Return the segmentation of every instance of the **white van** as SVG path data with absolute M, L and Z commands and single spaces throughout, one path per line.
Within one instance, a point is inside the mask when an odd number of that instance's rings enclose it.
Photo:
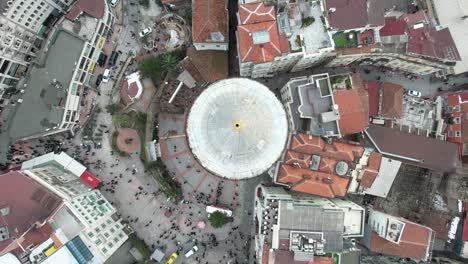
M 118 5 L 119 0 L 110 0 L 110 6 L 112 7 L 116 7 L 117 3 Z
M 107 83 L 109 81 L 110 77 L 110 69 L 106 69 L 103 74 L 102 82 L 105 83 Z
M 185 252 L 185 257 L 187 258 L 191 257 L 194 253 L 198 251 L 198 247 L 197 246 L 193 246 L 193 248 L 186 253 Z

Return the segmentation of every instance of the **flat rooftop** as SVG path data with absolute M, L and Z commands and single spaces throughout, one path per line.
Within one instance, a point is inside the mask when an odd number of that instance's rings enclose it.
M 300 232 L 301 231 L 322 233 L 323 237 L 326 242 L 324 245 L 324 252 L 340 252 L 343 248 L 344 213 L 340 210 L 326 210 L 320 207 L 297 204 L 290 201 L 279 201 L 279 213 L 278 222 L 280 230 L 279 231 L 279 236 L 280 244 L 289 244 L 290 235 L 290 231 Z
M 316 54 L 322 49 L 332 47 L 332 43 L 324 24 L 321 18 L 323 14 L 319 3 L 309 3 L 308 1 L 304 1 L 291 5 L 291 9 L 287 9 L 278 15 L 278 25 L 280 33 L 287 33 L 292 53 L 293 52 L 301 50 L 307 54 Z M 302 15 L 302 21 L 306 21 L 308 19 L 314 19 L 313 23 L 307 26 L 302 23 L 298 25 L 291 25 L 290 20 L 294 13 Z M 299 46 L 296 42 L 297 36 L 302 36 L 303 43 Z
M 318 76 L 313 76 L 309 79 L 309 83 L 297 86 L 297 88 L 292 87 L 294 93 L 298 93 L 298 98 L 297 107 L 299 115 L 303 122 L 302 126 L 302 130 L 308 131 L 315 135 L 325 135 L 328 133 L 335 135 L 339 134 L 338 123 L 339 115 L 338 115 L 328 120 L 325 120 L 332 116 L 327 115 L 332 112 L 333 103 L 333 99 L 331 91 L 331 87 L 328 75 L 322 75 Z
M 8 128 L 8 135 L 11 139 L 15 140 L 44 132 L 49 129 L 52 129 L 60 124 L 64 113 L 63 107 L 66 103 L 69 85 L 71 81 L 75 67 L 78 63 L 82 49 L 84 45 L 84 41 L 64 31 L 60 31 L 57 36 L 55 42 L 50 46 L 44 67 L 34 67 L 31 72 L 27 85 L 24 89 L 23 99 L 23 103 L 18 103 L 13 115 L 11 116 L 12 120 Z M 61 85 L 61 89 L 51 84 L 54 79 Z

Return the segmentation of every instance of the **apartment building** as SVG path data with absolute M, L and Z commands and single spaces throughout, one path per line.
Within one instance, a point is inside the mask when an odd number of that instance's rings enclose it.
M 52 257 L 64 245 L 71 243 L 84 245 L 86 249 L 82 255 L 86 255 L 87 262 L 92 259 L 92 263 L 103 263 L 112 256 L 115 252 L 127 239 L 132 230 L 122 222 L 115 209 L 96 188 L 99 183 L 98 179 L 86 171 L 85 167 L 64 153 L 49 153 L 23 163 L 21 169 L 15 175 L 31 186 L 41 186 L 43 200 L 37 200 L 47 202 L 43 193 L 49 193 L 51 197 L 55 197 L 55 206 L 50 208 L 48 212 L 49 216 L 43 223 L 44 240 L 31 246 L 22 244 L 23 249 L 17 257 L 24 259 L 53 261 L 47 257 Z M 17 208 L 10 208 L 15 211 L 10 217 L 18 217 L 23 216 L 19 207 L 26 203 L 21 203 L 21 198 L 15 196 L 18 201 L 10 203 Z M 40 204 L 31 212 L 40 215 Z M 75 250 L 80 246 L 75 246 L 64 250 Z M 21 223 L 22 219 L 15 219 L 16 222 Z M 15 188 L 21 188 L 21 185 L 14 185 Z M 1 176 L 0 180 L 9 178 Z M 6 189 L 9 184 L 3 185 Z M 28 234 L 27 228 L 23 231 Z M 9 252 L 6 248 L 3 253 Z M 76 257 L 76 253 L 71 255 Z M 77 263 L 73 261 L 68 263 Z
M 241 76 L 256 78 L 271 76 L 281 72 L 292 71 L 299 71 L 316 65 L 333 56 L 333 45 L 330 34 L 325 30 L 322 17 L 323 7 L 319 2 L 295 1 L 278 1 L 276 5 L 270 3 L 257 1 L 244 1 L 239 4 L 237 37 L 240 71 Z
M 43 41 L 43 34 L 48 24 L 52 23 L 57 20 L 60 15 L 65 13 L 74 0 L 43 0 L 39 1 L 31 0 L 0 0 L 0 98 L 2 97 L 5 90 L 10 87 L 15 87 L 20 79 L 26 71 L 29 64 L 37 55 Z
M 228 1 L 224 0 L 192 0 L 192 39 L 194 47 L 197 51 L 210 50 L 216 50 L 227 51 L 229 47 L 229 32 L 228 28 L 229 20 L 229 16 L 227 7 Z
M 44 24 L 51 14 L 57 17 L 61 14 L 65 13 L 74 0 L 2 0 L 4 8 L 3 9 L 2 15 L 11 21 L 15 22 L 23 27 L 40 35 L 40 31 L 43 30 Z
M 16 104 L 16 110 L 12 118 L 11 125 L 3 136 L 5 141 L 15 141 L 19 139 L 26 139 L 58 133 L 71 130 L 80 123 L 81 101 L 84 99 L 82 95 L 85 87 L 92 87 L 97 77 L 95 73 L 96 65 L 107 38 L 110 34 L 114 19 L 111 9 L 105 0 L 94 1 L 90 0 L 79 0 L 71 8 L 61 23 L 55 27 L 47 47 L 47 54 L 42 67 L 33 67 L 25 83 L 24 90 Z
M 307 263 L 359 263 L 360 253 L 354 243 L 354 238 L 362 237 L 364 233 L 365 210 L 353 202 L 340 199 L 329 199 L 303 194 L 289 192 L 280 187 L 271 187 L 260 185 L 255 190 L 254 220 L 256 229 L 255 236 L 255 244 L 257 255 L 257 263 L 288 263 L 292 264 Z M 341 262 L 334 262 L 333 252 Z
M 426 262 L 431 260 L 432 252 L 434 244 L 435 233 L 431 228 L 415 223 L 403 218 L 390 215 L 374 210 L 370 210 L 368 220 L 365 226 L 365 234 L 362 242 L 370 251 L 381 254 L 394 256 L 402 258 L 408 258 L 417 261 Z
M 362 132 L 369 125 L 369 105 L 368 94 L 359 75 L 339 75 L 331 76 L 327 73 L 293 78 L 280 89 L 280 96 L 287 113 L 290 131 L 297 131 L 325 137 L 340 137 Z
M 409 5 L 401 1 L 389 1 L 367 0 L 351 1 L 323 0 L 325 7 L 326 22 L 331 32 L 337 56 L 326 66 L 333 67 L 352 65 L 370 65 L 399 72 L 416 75 L 437 74 L 441 76 L 454 73 L 453 68 L 461 59 L 449 29 L 435 23 L 430 14 L 424 10 L 417 11 L 415 5 Z

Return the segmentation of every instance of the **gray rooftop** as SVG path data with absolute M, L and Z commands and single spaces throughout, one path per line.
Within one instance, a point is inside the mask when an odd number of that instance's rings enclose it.
M 324 252 L 341 252 L 343 249 L 344 215 L 343 210 L 326 210 L 318 206 L 305 205 L 299 204 L 289 201 L 280 201 L 279 224 L 280 232 L 280 239 L 283 239 L 286 234 L 290 235 L 288 231 L 320 232 L 323 232 L 323 237 L 326 242 L 324 246 Z
M 310 132 L 315 135 L 326 135 L 327 131 L 331 131 L 334 135 L 338 134 L 338 124 L 336 120 L 326 121 L 325 122 L 323 114 L 332 112 L 333 102 L 331 92 L 329 88 L 329 82 L 323 79 L 321 85 L 326 85 L 326 87 L 322 87 L 322 91 L 310 80 L 305 85 L 303 81 L 296 81 L 291 83 L 290 86 L 292 90 L 293 98 L 293 102 L 291 106 L 293 109 L 297 109 L 298 111 L 293 113 L 294 117 L 293 118 L 297 123 L 296 127 L 303 131 Z
M 18 104 L 11 123 L 9 127 L 9 136 L 14 140 L 34 135 L 43 132 L 56 126 L 61 122 L 64 112 L 63 107 L 66 103 L 68 87 L 71 81 L 74 69 L 79 59 L 84 43 L 84 41 L 62 30 L 58 36 L 55 42 L 50 48 L 44 67 L 34 67 L 31 72 L 23 98 L 23 102 Z M 62 88 L 57 88 L 50 83 L 55 79 L 62 85 Z
M 384 25 L 385 21 L 384 17 L 386 13 L 391 12 L 411 13 L 415 7 L 411 4 L 415 1 L 411 0 L 368 0 L 368 13 L 367 11 L 368 18 L 368 22 L 371 26 L 375 26 Z

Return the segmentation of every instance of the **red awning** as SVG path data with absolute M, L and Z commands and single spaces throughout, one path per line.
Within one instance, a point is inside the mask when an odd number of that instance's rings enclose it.
M 80 177 L 80 179 L 86 183 L 89 186 L 94 189 L 99 185 L 100 181 L 100 180 L 91 174 L 87 171 L 85 171 Z

